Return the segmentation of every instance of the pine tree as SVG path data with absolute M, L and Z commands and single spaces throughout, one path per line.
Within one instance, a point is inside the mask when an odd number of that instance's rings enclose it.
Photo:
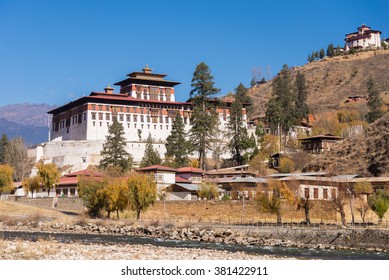
M 273 87 L 272 96 L 269 101 L 267 105 L 266 116 L 267 122 L 270 126 L 272 132 L 275 133 L 279 126 L 283 132 L 289 131 L 290 127 L 295 124 L 295 120 L 294 111 L 295 108 L 294 103 L 294 99 L 291 85 L 290 72 L 287 65 L 284 65 L 282 69 L 278 75 L 273 81 Z
M 296 121 L 300 121 L 305 118 L 308 122 L 308 115 L 309 111 L 308 107 L 306 103 L 307 95 L 307 89 L 306 82 L 304 74 L 298 72 L 295 80 L 296 98 L 295 105 L 296 103 L 295 114 Z
M 159 165 L 163 162 L 162 161 L 159 154 L 153 147 L 153 142 L 150 133 L 147 139 L 147 142 L 143 158 L 142 159 L 140 165 L 141 168 L 153 165 Z
M 122 124 L 118 122 L 116 117 L 113 117 L 113 123 L 109 126 L 108 131 L 108 135 L 106 136 L 106 140 L 103 145 L 103 149 L 100 154 L 101 156 L 100 167 L 104 168 L 113 167 L 119 167 L 123 172 L 132 168 L 133 156 L 127 152 L 125 148 L 126 147 L 126 143 L 124 135 L 124 129 Z
M 327 51 L 327 55 L 328 57 L 332 57 L 334 54 L 334 47 L 332 43 L 329 45 L 328 44 Z
M 186 134 L 184 124 L 181 116 L 178 112 L 174 120 L 172 126 L 171 134 L 167 137 L 165 145 L 166 149 L 165 157 L 172 157 L 174 161 L 178 167 L 188 166 L 189 157 L 188 156 L 190 152 L 190 143 L 186 139 Z
M 320 50 L 319 55 L 320 59 L 323 59 L 325 56 L 325 52 L 323 48 L 321 49 Z
M 252 78 L 250 84 L 251 87 L 254 87 L 257 83 L 254 78 Z
M 193 107 L 191 118 L 192 127 L 190 131 L 190 140 L 193 150 L 198 153 L 200 168 L 205 169 L 206 152 L 210 149 L 212 138 L 212 132 L 217 124 L 218 118 L 215 107 L 215 103 L 212 103 L 210 99 L 219 92 L 219 89 L 215 88 L 214 85 L 213 77 L 209 68 L 206 64 L 202 62 L 196 68 L 194 72 L 191 85 L 192 89 L 190 93 L 191 100 Z
M 3 134 L 0 140 L 0 163 L 4 163 L 4 158 L 6 145 L 8 144 L 8 138 L 6 134 Z
M 373 122 L 382 116 L 384 113 L 381 109 L 381 108 L 383 104 L 383 100 L 378 89 L 376 88 L 374 80 L 370 77 L 367 81 L 366 83 L 368 95 L 368 100 L 367 105 L 369 109 L 369 111 L 366 117 L 368 123 L 372 123 Z
M 228 136 L 230 139 L 228 146 L 231 152 L 233 162 L 238 165 L 242 165 L 245 161 L 244 156 L 244 151 L 251 148 L 247 131 L 246 127 L 244 125 L 243 112 L 242 114 L 243 107 L 242 102 L 247 99 L 247 90 L 241 82 L 235 90 L 235 99 L 230 108 L 230 117 L 227 125 L 228 131 Z

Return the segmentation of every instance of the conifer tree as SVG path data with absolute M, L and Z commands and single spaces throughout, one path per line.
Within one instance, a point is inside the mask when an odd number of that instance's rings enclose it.
M 307 89 L 306 82 L 304 74 L 298 72 L 296 78 L 295 82 L 296 98 L 295 105 L 296 103 L 295 114 L 296 121 L 300 121 L 305 118 L 308 122 L 308 115 L 309 111 L 308 107 L 306 103 L 307 95 Z
M 153 147 L 153 142 L 150 133 L 147 139 L 147 142 L 143 158 L 142 159 L 140 165 L 141 168 L 153 165 L 159 165 L 163 162 L 162 161 L 159 154 Z
M 282 69 L 278 75 L 273 81 L 273 87 L 272 96 L 269 101 L 267 105 L 266 116 L 267 122 L 270 126 L 271 131 L 275 133 L 279 127 L 284 133 L 289 131 L 290 127 L 295 124 L 294 99 L 291 85 L 290 72 L 287 65 L 284 65 Z
M 319 56 L 320 59 L 323 59 L 325 57 L 325 53 L 324 49 L 320 49 Z
M 251 87 L 254 87 L 257 83 L 254 78 L 252 78 L 250 84 Z
M 241 82 L 235 90 L 235 99 L 230 108 L 230 117 L 227 125 L 228 131 L 228 136 L 230 139 L 228 146 L 231 152 L 233 162 L 238 165 L 242 165 L 244 162 L 244 151 L 250 148 L 254 148 L 255 144 L 254 142 L 254 146 L 250 144 L 249 138 L 246 127 L 244 125 L 243 113 L 242 112 L 243 108 L 242 101 L 247 99 L 247 90 Z
M 372 123 L 373 122 L 382 116 L 384 113 L 381 108 L 383 104 L 383 100 L 380 95 L 380 93 L 375 84 L 374 80 L 370 77 L 367 81 L 366 83 L 368 95 L 368 100 L 367 105 L 369 109 L 369 111 L 366 117 L 368 123 Z
M 329 45 L 328 44 L 327 51 L 327 55 L 328 57 L 332 57 L 334 54 L 334 47 L 332 43 Z
M 167 137 L 165 146 L 166 148 L 166 152 L 165 157 L 169 157 L 173 158 L 174 162 L 176 163 L 177 167 L 182 167 L 188 165 L 190 149 L 190 143 L 187 141 L 185 129 L 182 117 L 178 112 L 174 120 L 172 126 L 171 134 Z
M 113 123 L 109 126 L 108 131 L 108 135 L 106 136 L 106 140 L 103 145 L 103 149 L 100 154 L 101 156 L 100 167 L 104 168 L 113 167 L 117 167 L 124 171 L 128 170 L 132 168 L 133 159 L 132 155 L 127 152 L 125 148 L 126 147 L 126 143 L 124 135 L 124 129 L 122 124 L 118 122 L 116 117 L 113 117 Z
M 6 134 L 3 134 L 0 140 L 0 163 L 4 163 L 5 150 L 6 146 L 8 143 L 8 138 Z
M 211 103 L 211 98 L 219 92 L 219 89 L 215 88 L 214 85 L 213 77 L 209 68 L 203 61 L 202 63 L 198 64 L 194 72 L 191 85 L 192 89 L 190 93 L 191 100 L 193 107 L 191 118 L 192 127 L 189 134 L 192 149 L 198 153 L 200 168 L 205 169 L 206 152 L 211 148 L 212 132 L 217 125 L 218 121 L 218 116 L 215 107 L 215 102 Z

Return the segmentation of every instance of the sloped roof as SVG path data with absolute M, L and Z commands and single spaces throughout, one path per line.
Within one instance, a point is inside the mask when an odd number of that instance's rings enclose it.
M 136 169 L 136 171 L 141 172 L 161 171 L 173 172 L 176 173 L 177 171 L 177 170 L 172 168 L 160 165 L 153 165 L 148 167 L 140 168 Z
M 205 172 L 204 170 L 198 168 L 190 167 L 183 167 L 178 169 L 177 168 L 177 173 L 197 173 L 201 174 Z

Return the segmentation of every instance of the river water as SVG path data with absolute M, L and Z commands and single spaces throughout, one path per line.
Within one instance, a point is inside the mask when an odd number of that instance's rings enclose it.
M 145 244 L 164 247 L 191 248 L 218 250 L 224 250 L 232 252 L 243 252 L 258 255 L 269 255 L 283 257 L 291 257 L 305 259 L 349 260 L 389 260 L 389 252 L 356 251 L 352 250 L 339 250 L 298 248 L 284 247 L 236 245 L 190 241 L 170 240 L 155 238 L 132 236 L 108 235 L 86 234 L 59 233 L 37 232 L 4 231 L 0 231 L 0 237 L 13 240 L 17 238 L 34 241 L 40 239 L 54 239 L 60 242 L 66 243 L 75 242 L 90 243 L 113 244 L 136 244 L 140 245 Z

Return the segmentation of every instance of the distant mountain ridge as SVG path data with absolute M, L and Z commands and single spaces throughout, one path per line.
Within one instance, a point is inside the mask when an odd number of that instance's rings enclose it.
M 48 141 L 48 117 L 47 112 L 57 106 L 42 104 L 32 104 L 24 103 L 22 104 L 17 104 L 2 106 L 0 106 L 0 135 L 5 133 L 9 139 L 16 137 L 22 137 L 29 146 Z

